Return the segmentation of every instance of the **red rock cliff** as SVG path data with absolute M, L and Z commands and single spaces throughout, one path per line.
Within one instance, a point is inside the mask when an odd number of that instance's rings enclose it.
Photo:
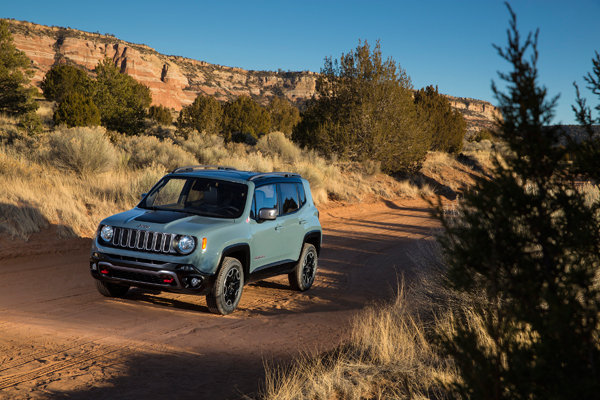
M 184 106 L 190 104 L 200 94 L 211 95 L 220 100 L 229 100 L 243 94 L 249 95 L 265 105 L 273 95 L 284 95 L 300 108 L 315 92 L 315 87 L 318 74 L 309 71 L 297 72 L 281 72 L 249 71 L 242 69 L 217 65 L 177 56 L 168 56 L 160 54 L 149 46 L 126 42 L 109 35 L 104 35 L 65 28 L 51 27 L 20 21 L 8 20 L 17 47 L 31 59 L 35 75 L 32 82 L 38 86 L 49 69 L 55 64 L 69 64 L 84 67 L 91 76 L 98 61 L 109 56 L 122 71 L 148 87 L 152 90 L 153 104 L 162 105 L 179 110 Z M 494 116 L 499 114 L 498 109 L 486 101 L 448 96 L 453 107 L 463 113 L 469 125 L 469 130 L 478 130 L 484 127 L 492 128 Z
M 216 65 L 176 56 L 166 56 L 145 45 L 129 43 L 110 36 L 79 31 L 65 28 L 51 27 L 13 20 L 8 20 L 16 47 L 27 55 L 31 60 L 35 75 L 32 81 L 38 87 L 44 76 L 54 64 L 68 64 L 82 66 L 92 75 L 95 67 L 99 61 L 106 57 L 110 57 L 121 70 L 151 89 L 154 103 L 178 110 L 189 104 L 201 93 L 214 96 L 220 100 L 228 100 L 243 94 L 248 95 L 263 103 L 268 102 L 268 98 L 277 94 L 283 94 L 295 104 L 301 105 L 314 94 L 317 74 L 309 71 L 283 73 L 252 71 Z

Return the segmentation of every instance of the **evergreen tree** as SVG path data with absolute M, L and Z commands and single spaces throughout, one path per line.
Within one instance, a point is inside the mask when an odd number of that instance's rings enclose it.
M 457 154 L 461 152 L 463 144 L 463 140 L 467 130 L 467 124 L 461 113 L 457 111 L 453 111 L 449 100 L 444 96 L 438 93 L 437 87 L 429 86 L 414 93 L 414 100 L 419 118 L 421 122 L 429 132 L 431 139 L 431 146 L 430 150 Z
M 271 131 L 277 131 L 282 132 L 289 138 L 291 138 L 293 128 L 300 122 L 300 113 L 298 109 L 291 104 L 287 99 L 277 96 L 275 96 L 270 102 L 267 108 L 271 118 Z
M 65 124 L 69 127 L 82 126 L 95 126 L 101 124 L 101 117 L 100 112 L 94 103 L 91 98 L 77 92 L 67 93 L 54 114 L 53 119 L 56 125 Z
M 13 42 L 13 38 L 9 28 L 8 22 L 4 20 L 0 20 L 0 111 L 12 114 L 19 114 L 34 110 L 35 111 L 39 106 L 32 98 L 38 91 L 33 87 L 28 87 L 30 79 L 33 75 L 33 70 L 30 68 L 31 62 L 27 56 L 16 48 Z
M 462 377 L 452 384 L 453 394 L 459 398 L 488 399 L 597 399 L 600 389 L 600 203 L 590 203 L 575 184 L 580 174 L 598 176 L 598 166 L 577 161 L 574 168 L 564 160 L 568 150 L 559 144 L 563 136 L 560 129 L 548 127 L 553 117 L 557 98 L 548 100 L 546 89 L 537 85 L 537 33 L 522 40 L 516 26 L 516 17 L 509 7 L 512 18 L 506 48 L 497 48 L 500 56 L 511 63 L 513 70 L 499 76 L 508 83 L 506 94 L 493 85 L 503 116 L 498 135 L 512 150 L 513 155 L 495 163 L 492 179 L 478 179 L 472 191 L 465 195 L 461 208 L 462 216 L 460 223 L 453 223 L 444 217 L 441 207 L 437 210 L 447 232 L 441 240 L 449 260 L 448 282 L 451 287 L 466 296 L 483 292 L 487 300 L 472 310 L 481 322 L 482 332 L 466 318 L 457 318 L 455 332 L 443 340 Z M 571 155 L 585 153 L 598 159 L 600 154 L 591 143 L 571 143 Z
M 199 95 L 192 104 L 183 108 L 180 113 L 177 120 L 177 132 L 187 137 L 192 130 L 213 135 L 220 134 L 223 127 L 223 111 L 220 102 L 213 97 L 203 95 Z
M 172 118 L 171 111 L 166 107 L 162 105 L 154 105 L 149 108 L 148 114 L 149 118 L 153 119 L 158 123 L 162 125 L 169 126 L 172 124 Z
M 119 71 L 110 58 L 106 58 L 99 62 L 95 69 L 97 78 L 93 100 L 100 112 L 103 126 L 108 129 L 131 135 L 139 134 L 144 128 L 143 121 L 147 114 L 145 109 L 150 106 L 152 99 L 150 91 L 147 87 L 139 83 L 131 77 Z
M 60 103 L 67 94 L 77 92 L 85 96 L 92 96 L 94 81 L 89 77 L 85 71 L 70 65 L 54 65 L 45 76 L 41 84 L 41 88 L 46 99 L 55 101 Z
M 31 110 L 26 113 L 20 115 L 19 120 L 19 126 L 24 130 L 27 135 L 33 135 L 43 133 L 44 129 L 43 124 L 41 119 L 34 110 Z
M 361 162 L 370 161 L 379 161 L 383 171 L 394 171 L 418 169 L 423 161 L 430 146 L 431 139 L 419 124 L 411 93 L 412 85 L 410 78 L 392 58 L 383 61 L 379 41 L 372 53 L 366 40 L 364 45 L 359 42 L 357 48 L 334 62 L 330 56 L 325 59 L 325 64 L 317 81 L 315 98 L 310 101 L 301 121 L 294 130 L 293 139 L 301 145 L 316 149 L 326 155 L 335 153 L 343 158 Z
M 269 132 L 271 125 L 271 118 L 269 112 L 259 104 L 247 96 L 243 95 L 234 100 L 225 104 L 223 112 L 224 118 L 224 124 L 223 134 L 226 141 L 231 141 L 234 137 L 245 139 L 248 135 L 256 139 Z

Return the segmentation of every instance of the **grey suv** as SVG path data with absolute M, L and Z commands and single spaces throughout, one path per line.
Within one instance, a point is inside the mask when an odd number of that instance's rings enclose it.
M 210 312 L 226 315 L 235 310 L 241 298 L 244 284 L 287 273 L 292 288 L 302 291 L 309 289 L 315 278 L 322 237 L 319 213 L 314 204 L 308 182 L 298 174 L 277 172 L 263 173 L 243 171 L 221 166 L 191 166 L 176 169 L 161 179 L 149 192 L 142 195 L 142 200 L 134 209 L 108 217 L 101 222 L 92 244 L 90 270 L 99 291 L 104 296 L 115 297 L 124 296 L 131 286 L 181 293 L 205 295 Z

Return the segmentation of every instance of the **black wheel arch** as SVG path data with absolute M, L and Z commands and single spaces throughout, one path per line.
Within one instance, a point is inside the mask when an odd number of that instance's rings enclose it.
M 248 278 L 249 274 L 250 263 L 250 259 L 251 253 L 249 244 L 245 243 L 241 243 L 239 244 L 231 245 L 223 249 L 219 263 L 219 269 L 223 262 L 226 257 L 236 258 L 242 264 L 245 280 L 245 282 Z
M 322 232 L 318 230 L 317 230 L 306 233 L 302 246 L 303 247 L 305 243 L 309 243 L 313 245 L 315 248 L 317 252 L 317 256 L 320 256 L 321 245 L 322 239 Z

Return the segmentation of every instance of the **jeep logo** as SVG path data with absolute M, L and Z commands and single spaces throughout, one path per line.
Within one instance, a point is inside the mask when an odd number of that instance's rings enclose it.
M 145 229 L 149 229 L 150 227 L 150 226 L 142 224 L 141 224 L 136 227 L 138 228 Z

